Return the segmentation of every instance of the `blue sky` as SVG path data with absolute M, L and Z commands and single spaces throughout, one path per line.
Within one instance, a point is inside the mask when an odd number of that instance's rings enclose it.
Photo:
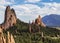
M 0 22 L 1 24 L 4 20 L 4 16 L 5 10 L 7 5 L 10 5 L 12 9 L 13 8 L 14 8 L 16 13 L 17 17 L 18 18 L 23 21 L 25 22 L 29 22 L 29 19 L 31 21 L 35 19 L 35 17 L 36 19 L 38 15 L 42 15 L 40 16 L 43 17 L 47 15 L 53 14 L 57 14 L 60 15 L 60 0 L 0 0 Z

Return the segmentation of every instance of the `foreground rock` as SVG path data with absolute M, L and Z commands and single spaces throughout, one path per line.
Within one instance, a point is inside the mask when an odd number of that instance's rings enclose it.
M 7 35 L 5 36 L 3 32 L 3 30 L 5 30 L 8 29 L 10 27 L 14 26 L 16 24 L 16 15 L 15 15 L 15 12 L 14 9 L 10 9 L 10 6 L 7 6 L 5 11 L 5 19 L 4 22 L 2 24 L 0 24 L 0 43 L 15 43 L 13 35 L 8 30 Z M 6 36 L 7 36 L 7 37 Z

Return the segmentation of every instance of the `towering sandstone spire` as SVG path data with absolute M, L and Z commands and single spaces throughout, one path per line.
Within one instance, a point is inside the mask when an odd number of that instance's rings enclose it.
M 1 28 L 4 29 L 6 29 L 16 24 L 16 15 L 14 9 L 10 9 L 10 6 L 7 6 L 5 12 L 5 19 L 3 24 L 1 24 Z
M 1 25 L 0 23 L 0 43 L 15 43 L 14 39 L 12 34 L 8 32 L 7 34 L 7 38 L 6 36 L 4 36 L 3 32 L 3 28 L 5 30 L 9 28 L 10 27 L 14 26 L 16 23 L 16 19 L 17 21 L 16 15 L 14 9 L 10 9 L 10 6 L 7 6 L 5 12 L 5 16 L 4 21 Z M 8 37 L 8 41 L 7 39 Z

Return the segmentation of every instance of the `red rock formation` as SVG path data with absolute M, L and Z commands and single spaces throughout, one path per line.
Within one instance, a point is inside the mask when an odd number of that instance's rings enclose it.
M 7 6 L 5 12 L 5 18 L 4 23 L 1 24 L 1 28 L 4 29 L 6 29 L 14 25 L 15 23 L 16 25 L 16 15 L 14 9 L 10 9 L 10 6 Z
M 4 36 L 4 34 L 3 34 L 3 28 L 5 30 L 8 29 L 10 27 L 14 26 L 16 24 L 16 20 L 17 19 L 15 13 L 14 9 L 10 9 L 10 6 L 7 6 L 5 11 L 5 19 L 4 22 L 2 24 L 0 24 L 0 43 L 15 43 L 14 38 L 13 38 L 13 35 L 10 34 L 9 33 L 7 37 L 6 36 Z M 8 38 L 8 40 L 7 39 Z M 7 41 L 9 41 L 7 42 Z M 10 36 L 11 35 L 11 36 Z M 6 38 L 5 37 L 6 37 Z M 11 40 L 11 41 L 10 40 Z
M 40 32 L 40 26 L 45 27 L 47 26 L 42 22 L 41 16 L 39 15 L 37 19 L 34 20 L 36 21 L 32 21 L 32 22 L 29 26 L 29 30 L 31 34 L 32 30 L 35 30 Z
M 42 21 L 40 14 L 36 20 L 35 18 L 35 24 L 37 24 L 43 27 L 47 27 L 46 26 Z
M 35 19 L 35 24 L 41 25 L 42 22 L 40 14 L 36 20 Z

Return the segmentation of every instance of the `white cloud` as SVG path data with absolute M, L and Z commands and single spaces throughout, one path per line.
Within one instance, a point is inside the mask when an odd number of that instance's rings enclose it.
M 4 18 L 5 6 L 1 5 L 0 6 L 0 22 L 1 24 L 4 20 Z
M 42 3 L 46 6 L 42 7 L 42 8 L 36 5 L 30 4 L 26 4 L 14 6 L 12 7 L 18 12 L 20 13 L 18 14 L 25 16 L 23 15 L 27 16 L 25 15 L 29 16 L 32 15 L 30 16 L 42 15 L 40 16 L 45 16 L 47 14 L 60 14 L 60 4 L 58 3 Z M 58 12 L 57 13 L 57 11 L 58 11 Z
M 9 5 L 14 4 L 12 2 L 8 2 L 5 0 L 0 0 L 0 5 Z
M 47 11 L 47 14 L 60 14 L 60 3 L 54 3 L 56 2 L 52 3 L 42 3 L 46 6 L 44 7 L 46 11 L 46 9 L 47 9 L 46 13 Z
M 19 18 L 26 22 L 26 20 L 28 21 L 31 20 L 35 19 L 38 14 L 39 16 L 40 11 L 39 13 L 40 7 L 36 6 L 38 5 L 26 4 L 22 4 L 24 5 L 19 5 L 15 6 L 17 5 L 13 6 L 12 6 L 15 10 L 18 18 Z M 26 19 L 21 19 L 23 18 L 24 16 Z M 20 18 L 21 15 L 23 17 L 21 18 Z M 33 8 L 33 6 L 34 6 L 34 7 Z M 27 18 L 27 17 L 28 17 L 29 18 Z
M 25 19 L 33 20 L 34 19 L 39 15 L 43 16 L 42 17 L 49 14 L 60 14 L 60 3 L 42 3 L 44 4 L 44 8 L 43 6 L 42 8 L 38 6 L 33 4 L 29 4 L 17 5 L 12 6 L 15 10 L 18 18 L 20 18 L 21 15 L 23 17 L 21 18 L 25 17 L 27 18 Z M 29 15 L 29 18 L 26 17 L 28 17 Z M 24 19 L 22 19 L 23 20 L 24 22 Z M 27 20 L 27 21 L 28 21 L 29 20 Z
M 40 1 L 42 0 L 27 0 L 24 2 L 28 2 L 35 3 Z
M 15 0 L 11 0 L 12 3 L 15 3 Z
M 10 6 L 15 9 L 17 16 L 17 17 L 21 19 L 21 20 L 26 22 L 27 21 L 28 23 L 29 20 L 33 20 L 39 15 L 43 16 L 42 17 L 49 14 L 60 14 L 60 3 L 54 3 L 56 2 L 52 3 L 41 3 L 45 6 L 43 7 L 42 8 L 37 5 L 33 4 L 26 4 L 20 5 L 16 5 Z M 8 5 L 9 3 L 12 4 L 11 2 L 7 2 L 4 0 L 5 1 L 0 0 L 0 16 L 2 19 L 0 19 L 1 20 L 5 20 L 2 18 L 4 18 L 3 14 L 4 16 L 5 6 L 3 5 Z M 34 0 L 34 1 L 31 0 L 31 2 L 39 2 L 41 0 L 38 1 Z M 14 1 L 13 0 L 13 2 L 14 2 Z M 1 17 L 1 16 L 2 16 L 3 17 Z
M 5 0 L 6 2 L 10 2 L 12 4 L 16 3 L 15 2 L 15 0 Z

